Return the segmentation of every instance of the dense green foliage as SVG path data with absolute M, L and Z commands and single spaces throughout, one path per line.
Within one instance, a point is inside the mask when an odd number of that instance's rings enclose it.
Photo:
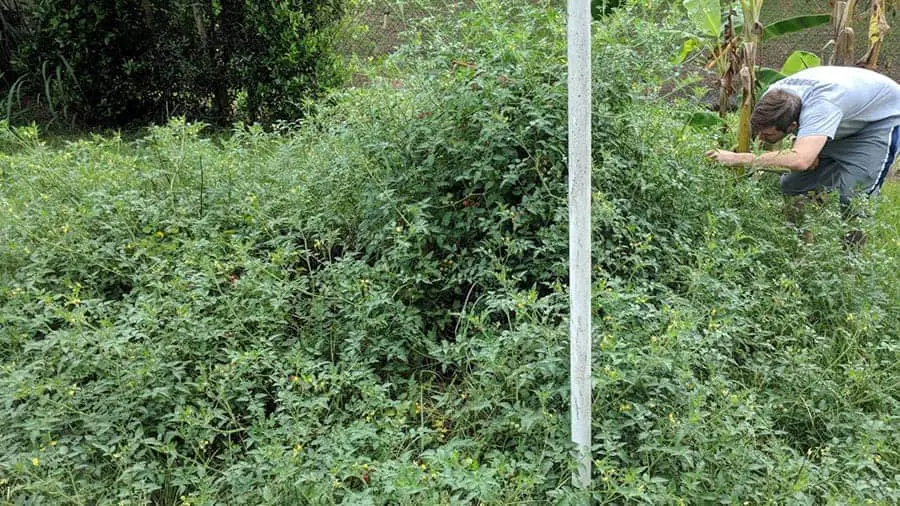
M 4 0 L 6 1 L 0 1 L 0 87 L 5 88 L 12 84 L 12 56 L 17 45 L 22 27 L 21 14 L 17 1 Z
M 201 125 L 174 121 L 133 142 L 107 136 L 48 146 L 33 128 L 0 129 L 0 188 L 0 340 L 0 498 L 37 504 L 400 504 L 553 502 L 575 498 L 569 484 L 564 18 L 558 10 L 486 0 L 452 27 L 430 27 L 434 36 L 388 60 L 396 75 L 335 97 L 331 105 L 293 130 L 276 133 L 238 126 L 227 138 L 206 138 Z M 612 503 L 893 503 L 900 499 L 900 423 L 897 385 L 900 326 L 899 212 L 886 204 L 872 208 L 876 216 L 862 223 L 872 240 L 860 252 L 843 251 L 836 202 L 809 213 L 802 225 L 817 235 L 807 243 L 785 221 L 772 179 L 741 180 L 701 162 L 704 139 L 677 139 L 692 106 L 652 98 L 680 31 L 656 29 L 641 12 L 621 7 L 596 28 L 594 104 L 594 499 Z
M 4 97 L 33 117 L 44 107 L 52 119 L 65 119 L 91 125 L 141 124 L 177 115 L 227 121 L 233 118 L 233 105 L 237 99 L 238 116 L 251 120 L 294 119 L 303 113 L 303 102 L 341 79 L 341 71 L 330 48 L 333 27 L 340 21 L 345 4 L 344 0 L 213 0 L 202 2 L 171 0 L 153 2 L 134 0 L 37 0 L 18 4 L 19 35 L 11 55 L 13 84 Z

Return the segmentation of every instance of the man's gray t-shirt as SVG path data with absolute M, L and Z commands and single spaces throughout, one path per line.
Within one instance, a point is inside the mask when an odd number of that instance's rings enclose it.
M 900 122 L 900 86 L 891 78 L 870 70 L 854 67 L 820 66 L 801 71 L 773 84 L 769 90 L 782 89 L 801 98 L 798 138 L 822 134 L 836 140 L 850 136 L 867 127 L 891 126 Z

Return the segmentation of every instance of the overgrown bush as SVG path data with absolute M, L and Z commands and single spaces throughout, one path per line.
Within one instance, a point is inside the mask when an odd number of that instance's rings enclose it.
M 202 125 L 174 121 L 135 142 L 96 137 L 50 148 L 33 128 L 1 129 L 0 204 L 9 220 L 0 223 L 0 414 L 0 492 L 12 502 L 79 504 L 408 504 L 562 502 L 574 499 L 569 468 L 564 40 L 562 11 L 487 0 L 453 26 L 388 59 L 388 78 L 338 96 L 320 115 L 283 134 L 238 126 L 228 138 L 205 138 Z M 894 503 L 900 496 L 897 387 L 900 290 L 894 209 L 883 205 L 865 226 L 873 242 L 859 253 L 844 252 L 836 202 L 810 214 L 803 224 L 817 235 L 807 244 L 785 222 L 773 180 L 740 180 L 702 163 L 703 138 L 677 140 L 688 104 L 659 103 L 652 95 L 678 30 L 657 30 L 628 6 L 611 14 L 595 33 L 594 138 L 594 501 L 612 503 Z M 631 44 L 634 31 L 648 35 L 641 46 Z
M 22 4 L 24 32 L 13 53 L 13 73 L 22 78 L 21 88 L 14 91 L 22 108 L 46 107 L 52 119 L 61 118 L 90 125 L 139 124 L 178 115 L 228 122 L 236 115 L 250 121 L 298 118 L 304 112 L 303 101 L 313 98 L 342 79 L 342 71 L 331 48 L 333 29 L 343 14 L 344 0 L 269 0 L 265 1 L 235 0 L 142 2 L 137 0 L 72 1 L 38 0 Z M 232 110 L 236 99 L 240 110 Z

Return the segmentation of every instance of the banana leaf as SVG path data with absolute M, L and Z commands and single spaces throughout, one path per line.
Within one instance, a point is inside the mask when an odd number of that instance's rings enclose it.
M 774 69 L 766 67 L 762 67 L 756 70 L 757 84 L 764 90 L 776 82 L 786 77 L 784 74 Z
M 816 67 L 820 65 L 821 61 L 819 57 L 812 53 L 804 51 L 795 51 L 788 57 L 782 67 L 781 72 L 784 76 L 789 76 L 807 68 Z
M 784 35 L 827 24 L 831 22 L 831 14 L 818 14 L 816 15 L 806 15 L 789 18 L 772 23 L 765 27 L 763 35 L 763 41 Z
M 808 15 L 798 16 L 777 21 L 765 26 L 762 37 L 763 41 L 812 28 L 830 23 L 832 18 L 831 14 L 817 14 L 815 15 Z M 742 23 L 736 23 L 735 28 L 735 33 L 741 33 L 743 28 Z
M 721 32 L 721 28 L 722 19 L 719 0 L 683 0 L 683 4 L 688 14 L 689 19 L 693 22 L 696 28 L 705 36 L 718 38 Z

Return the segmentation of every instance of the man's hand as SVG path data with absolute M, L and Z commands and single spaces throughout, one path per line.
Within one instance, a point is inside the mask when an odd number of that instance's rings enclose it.
M 705 156 L 710 160 L 729 167 L 749 165 L 752 160 L 752 155 L 748 153 L 738 153 L 725 150 L 716 149 L 705 152 Z
M 744 166 L 752 169 L 769 171 L 779 168 L 794 172 L 813 170 L 819 165 L 818 156 L 829 137 L 822 135 L 816 135 L 797 138 L 790 150 L 772 151 L 757 155 L 750 153 L 739 153 L 717 149 L 706 151 L 705 156 L 710 160 L 729 167 Z

